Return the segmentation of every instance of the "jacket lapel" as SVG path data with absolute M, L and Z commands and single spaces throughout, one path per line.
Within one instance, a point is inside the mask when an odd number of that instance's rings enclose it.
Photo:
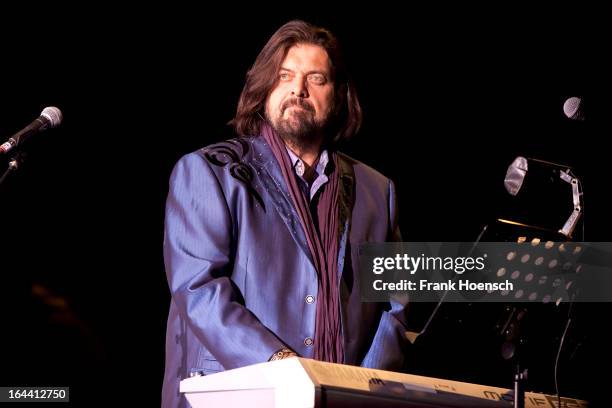
M 339 209 L 338 214 L 339 218 L 338 222 L 339 228 L 338 265 L 338 279 L 340 283 L 344 269 L 346 251 L 349 238 L 350 229 L 352 217 L 352 212 L 355 199 L 354 190 L 355 177 L 353 168 L 343 153 L 337 153 L 339 170 Z
M 352 266 L 352 260 L 350 256 L 350 231 L 352 216 L 352 212 L 355 200 L 355 182 L 354 171 L 347 157 L 338 152 L 339 179 L 339 209 L 338 213 L 339 219 L 338 273 L 338 287 L 340 298 L 340 310 L 342 335 L 344 342 L 346 351 L 348 347 L 349 340 L 347 336 L 350 331 L 347 327 L 349 302 L 350 296 L 353 290 L 354 272 Z M 348 263 L 347 275 L 344 277 L 346 263 Z M 345 352 L 345 363 L 347 360 L 347 356 Z M 349 257 L 346 256 L 348 252 Z
M 294 207 L 279 164 L 263 137 L 255 137 L 252 139 L 253 151 L 253 165 L 263 188 L 268 194 L 276 210 L 288 229 L 291 235 L 300 248 L 304 251 L 311 263 L 313 263 L 311 254 L 307 244 L 306 237 L 297 212 Z

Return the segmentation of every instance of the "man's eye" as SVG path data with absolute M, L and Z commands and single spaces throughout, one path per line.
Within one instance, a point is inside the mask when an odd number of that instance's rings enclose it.
M 318 74 L 313 74 L 309 75 L 309 80 L 313 83 L 321 85 L 325 83 L 326 83 L 326 79 L 324 75 Z

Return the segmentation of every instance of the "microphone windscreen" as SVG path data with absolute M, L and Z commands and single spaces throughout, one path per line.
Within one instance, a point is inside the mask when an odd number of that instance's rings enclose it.
M 60 109 L 56 107 L 47 107 L 42 110 L 41 115 L 50 121 L 48 127 L 53 128 L 58 126 L 62 121 L 63 117 L 62 113 Z
M 563 106 L 563 110 L 565 115 L 570 119 L 574 120 L 583 121 L 585 118 L 583 110 L 583 103 L 581 98 L 577 97 L 569 97 L 565 102 Z

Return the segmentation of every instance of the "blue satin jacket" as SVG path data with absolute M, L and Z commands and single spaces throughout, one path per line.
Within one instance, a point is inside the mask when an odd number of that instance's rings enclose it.
M 165 372 L 162 396 L 162 407 L 187 407 L 187 402 L 179 393 L 179 382 L 194 372 L 212 373 L 267 361 L 275 351 L 287 346 L 303 357 L 313 357 L 313 346 L 317 289 L 317 276 L 298 215 L 293 206 L 277 160 L 262 137 L 233 139 L 210 146 L 180 158 L 171 175 L 165 222 L 164 255 L 167 276 L 172 297 L 167 327 Z M 400 368 L 403 363 L 405 304 L 361 303 L 360 296 L 358 266 L 358 246 L 363 243 L 399 240 L 394 187 L 391 181 L 373 169 L 343 154 L 339 154 L 340 198 L 339 211 L 340 239 L 338 263 L 342 326 L 346 364 L 391 370 Z

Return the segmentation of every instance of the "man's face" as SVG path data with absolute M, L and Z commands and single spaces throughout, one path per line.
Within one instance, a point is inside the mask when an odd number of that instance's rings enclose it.
M 290 141 L 298 145 L 303 145 L 313 138 L 318 138 L 322 129 L 326 124 L 333 109 L 334 99 L 334 85 L 331 79 L 329 58 L 325 49 L 317 45 L 305 44 L 297 44 L 289 49 L 278 73 L 277 83 L 270 93 L 266 101 L 266 116 L 283 139 Z

